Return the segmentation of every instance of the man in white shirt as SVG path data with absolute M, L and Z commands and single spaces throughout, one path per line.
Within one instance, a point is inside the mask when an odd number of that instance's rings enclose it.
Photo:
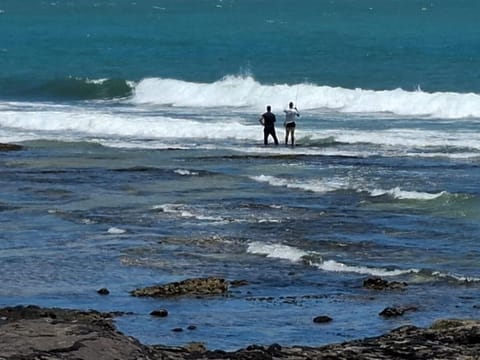
M 285 135 L 285 142 L 286 146 L 288 143 L 288 139 L 290 133 L 291 140 L 291 144 L 293 147 L 294 143 L 294 134 L 296 125 L 295 118 L 300 116 L 298 111 L 296 107 L 295 108 L 293 102 L 290 102 L 288 108 L 284 110 L 285 114 L 285 119 L 284 124 L 286 132 Z

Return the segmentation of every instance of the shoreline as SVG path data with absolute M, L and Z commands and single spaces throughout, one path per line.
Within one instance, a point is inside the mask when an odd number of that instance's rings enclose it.
M 293 360 L 322 359 L 439 359 L 480 359 L 480 320 L 441 320 L 434 322 L 429 328 L 420 328 L 413 326 L 403 326 L 380 336 L 315 347 L 295 346 L 285 347 L 274 343 L 268 346 L 253 345 L 231 352 L 207 349 L 200 343 L 190 343 L 180 347 L 157 345 L 145 345 L 136 339 L 118 331 L 112 320 L 122 313 L 104 313 L 93 310 L 85 311 L 56 308 L 45 308 L 31 305 L 0 308 L 0 359 L 47 359 L 51 360 L 70 359 L 96 360 L 131 359 L 158 360 L 217 359 L 244 360 L 281 359 Z

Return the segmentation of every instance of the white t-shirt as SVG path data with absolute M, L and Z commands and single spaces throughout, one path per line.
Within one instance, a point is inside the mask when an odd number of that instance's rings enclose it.
M 285 114 L 286 114 L 285 123 L 286 124 L 290 123 L 295 122 L 296 118 L 299 114 L 297 110 L 294 108 L 288 108 L 284 110 Z

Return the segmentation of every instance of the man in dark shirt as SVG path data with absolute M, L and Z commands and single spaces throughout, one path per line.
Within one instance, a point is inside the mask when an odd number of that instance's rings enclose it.
M 271 107 L 269 104 L 266 108 L 267 112 L 264 113 L 259 120 L 260 122 L 264 127 L 264 144 L 268 146 L 268 136 L 270 135 L 274 138 L 275 145 L 278 145 L 278 141 L 275 130 L 275 126 L 274 126 L 276 119 L 275 115 L 271 112 Z

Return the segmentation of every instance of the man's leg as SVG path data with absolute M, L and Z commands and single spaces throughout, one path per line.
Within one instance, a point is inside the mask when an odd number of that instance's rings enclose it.
M 279 144 L 278 139 L 276 135 L 276 132 L 274 128 L 273 128 L 271 132 L 273 139 L 274 139 L 275 145 L 278 145 Z

